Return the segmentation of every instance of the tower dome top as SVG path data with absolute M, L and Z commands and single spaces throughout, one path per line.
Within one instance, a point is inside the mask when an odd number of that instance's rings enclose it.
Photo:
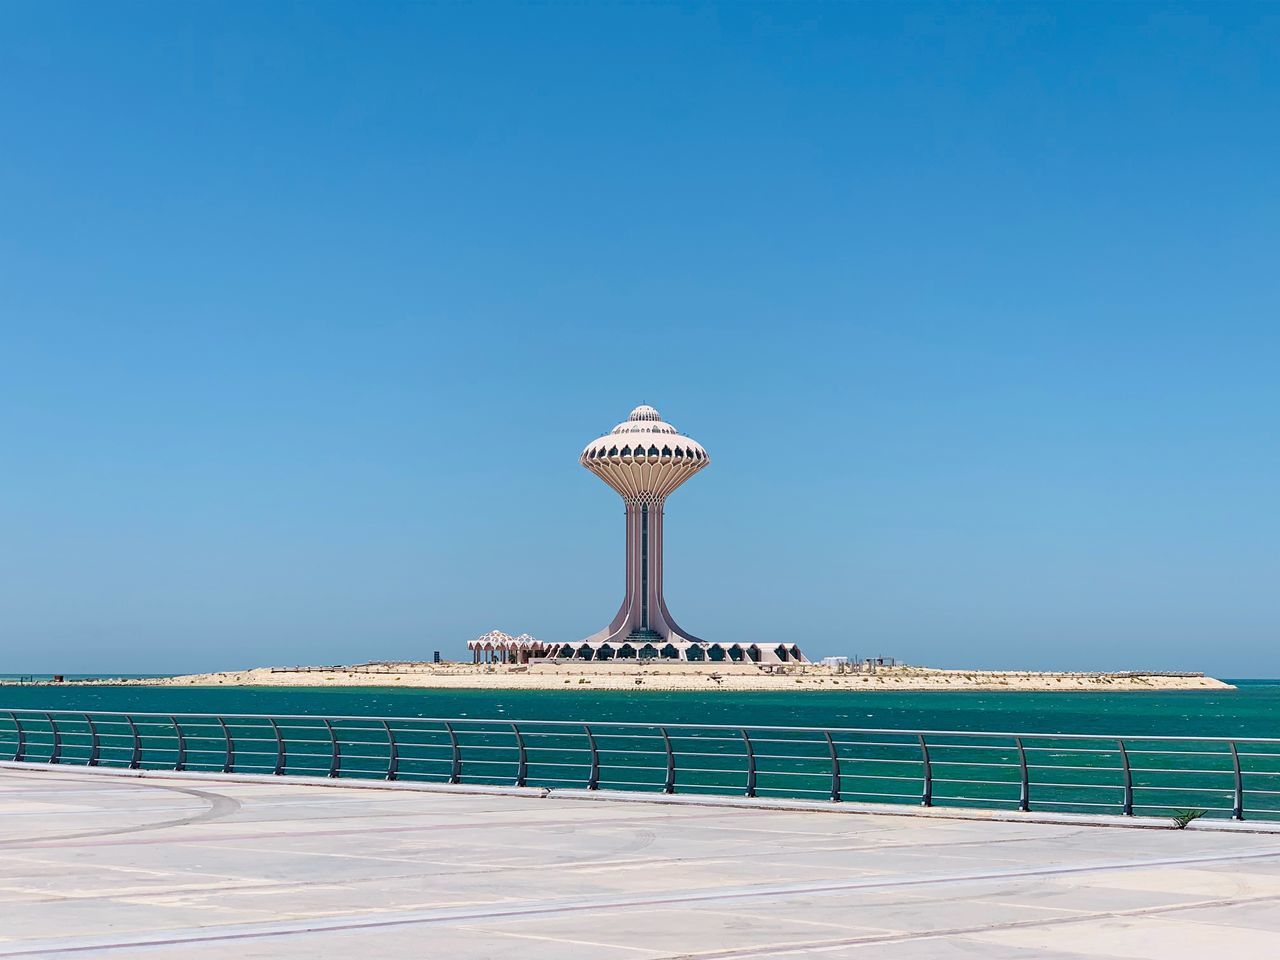
M 580 462 L 631 502 L 661 503 L 670 492 L 709 463 L 709 457 L 701 444 L 681 433 L 671 424 L 662 420 L 657 410 L 650 405 L 640 405 L 608 433 L 591 442 L 581 453 Z

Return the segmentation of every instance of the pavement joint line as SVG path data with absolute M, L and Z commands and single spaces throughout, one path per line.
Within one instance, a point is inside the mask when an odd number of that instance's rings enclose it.
M 222 893 L 230 895 L 261 892 L 282 893 L 303 888 L 347 889 L 365 883 L 421 880 L 424 874 L 418 872 L 366 878 L 319 881 L 313 880 L 283 882 L 255 877 L 241 878 L 221 874 L 184 871 L 183 877 L 213 877 L 219 882 L 203 883 L 186 882 L 160 889 L 133 890 L 125 894 L 97 891 L 51 896 L 42 888 L 24 888 L 0 886 L 0 891 L 42 895 L 41 902 L 72 902 L 107 901 L 124 898 L 135 900 L 186 894 Z M 558 869 L 577 869 L 602 866 L 612 869 L 632 869 L 670 862 L 664 858 L 650 858 L 645 860 L 597 863 L 592 861 L 556 865 Z M 93 869 L 137 873 L 159 877 L 171 877 L 173 872 L 96 864 Z M 460 862 L 419 859 L 370 858 L 384 862 L 422 864 L 452 868 L 461 866 Z M 490 870 L 455 869 L 450 876 L 480 875 Z M 28 861 L 6 857 L 13 862 L 51 863 L 51 861 Z M 529 865 L 529 869 L 544 869 L 539 865 Z M 709 865 L 723 860 L 709 859 Z
M 476 811 L 466 810 L 467 820 L 453 823 L 437 823 L 418 826 L 402 824 L 380 827 L 365 827 L 306 831 L 300 834 L 295 831 L 246 833 L 200 837 L 169 837 L 144 839 L 98 839 L 87 843 L 72 842 L 97 837 L 112 837 L 219 819 L 229 814 L 227 805 L 232 803 L 237 811 L 242 805 L 234 797 L 160 783 L 147 783 L 147 787 L 170 790 L 198 798 L 211 805 L 207 811 L 192 816 L 159 823 L 148 823 L 105 831 L 90 831 L 69 835 L 40 838 L 0 839 L 0 852 L 7 850 L 53 849 L 69 847 L 172 844 L 238 841 L 242 840 L 255 841 L 284 838 L 340 836 L 352 834 L 427 832 L 482 829 L 491 822 L 476 818 Z M 584 828 L 594 826 L 607 827 L 630 822 L 653 823 L 652 816 L 637 815 L 594 819 L 580 818 L 530 821 L 530 825 Z M 478 811 L 481 816 L 491 814 L 499 823 L 506 818 L 506 810 L 495 809 Z M 277 822 L 269 819 L 250 821 L 263 824 Z M 713 812 L 698 817 L 709 819 L 718 817 Z
M 865 930 L 878 931 L 886 933 L 895 932 L 893 928 L 885 927 L 874 924 L 844 924 L 827 921 L 823 921 L 804 919 L 792 916 L 785 916 L 785 921 L 790 924 L 824 927 L 835 929 L 850 930 Z M 711 913 L 715 916 L 760 921 L 760 914 L 737 910 L 716 909 Z
M 815 951 L 824 952 L 850 946 L 944 939 L 994 931 L 1048 927 L 1102 920 L 1138 917 L 1159 922 L 1173 919 L 1164 915 L 1187 910 L 1265 902 L 1280 899 L 1280 895 L 1265 895 L 1098 912 L 1082 912 L 1075 916 L 985 924 L 981 926 L 924 931 L 893 931 L 789 945 L 763 945 L 706 951 L 682 951 L 677 955 L 682 958 L 712 960 L 793 955 Z M 226 939 L 252 939 L 253 935 L 231 937 L 220 937 L 96 946 L 86 946 L 49 950 L 9 952 L 0 949 L 0 956 L 44 956 L 52 952 L 102 951 L 131 947 L 147 948 Z M 580 942 L 497 929 L 479 924 L 460 923 L 459 928 L 494 935 L 568 943 Z M 639 951 L 660 952 L 618 944 L 592 944 L 592 946 Z M 1205 925 L 1218 925 L 1210 921 L 1193 921 Z M 321 932 L 317 929 L 296 931 L 300 933 Z M 285 934 L 264 934 L 270 936 Z
M 115 838 L 113 834 L 125 831 L 112 831 L 111 839 L 82 843 L 72 842 L 79 837 L 32 838 L 27 840 L 0 840 L 0 853 L 9 850 L 29 850 L 94 847 L 157 845 L 180 844 L 184 845 L 280 839 L 296 840 L 300 839 L 377 834 L 430 833 L 449 830 L 484 830 L 486 823 L 470 823 L 407 825 L 362 828 L 246 833 L 192 837 L 177 836 L 149 838 L 144 840 Z M 546 826 L 605 827 L 629 823 L 653 823 L 651 818 L 637 816 L 597 821 L 567 820 L 541 822 Z M 166 821 L 156 824 L 147 824 L 129 828 L 134 833 L 186 824 L 179 821 Z M 85 833 L 85 840 L 93 835 Z M 503 845 L 506 850 L 511 845 Z
M 973 897 L 968 902 L 976 904 L 987 904 L 998 906 L 1020 908 L 1032 907 L 1036 909 L 1047 910 L 1055 912 L 1067 913 L 1080 915 L 1089 912 L 1073 908 L 1052 906 L 1041 904 L 1021 904 L 999 899 L 979 897 Z
M 465 926 L 461 928 L 489 935 L 496 935 L 516 939 L 533 940 L 545 942 L 619 950 L 624 950 L 652 955 L 661 953 L 649 948 L 618 944 L 613 944 L 551 936 L 512 931 L 496 930 L 489 928 Z
M 996 809 L 936 806 L 918 807 L 905 804 L 815 801 L 704 794 L 667 794 L 606 790 L 429 783 L 420 781 L 327 778 L 315 776 L 225 773 L 53 765 L 30 762 L 0 761 L 0 769 L 10 769 L 129 778 L 282 785 L 286 784 L 330 788 L 415 791 L 450 795 L 513 796 L 541 799 L 650 804 L 668 806 L 700 806 L 899 817 L 914 817 L 935 820 L 973 820 L 997 822 L 1098 826 L 1129 829 L 1175 829 L 1169 817 L 1078 814 L 1041 811 L 1022 812 Z M 1280 834 L 1280 821 L 1226 821 L 1206 818 L 1192 822 L 1185 829 L 1195 831 Z
M 1279 858 L 1280 849 L 1253 852 L 1112 862 L 1019 870 L 981 871 L 940 876 L 843 881 L 819 881 L 763 885 L 708 891 L 699 890 L 663 895 L 553 901 L 543 903 L 513 904 L 480 912 L 471 907 L 402 912 L 397 915 L 357 914 L 295 920 L 229 925 L 221 930 L 196 929 L 188 934 L 173 930 L 148 935 L 126 934 L 116 938 L 87 937 L 70 940 L 31 941 L 0 944 L 0 957 L 47 956 L 81 952 L 283 937 L 320 932 L 335 932 L 431 924 L 476 924 L 502 919 L 756 899 L 945 884 L 1062 876 L 1214 863 L 1232 863 Z M 893 939 L 942 937 L 1019 926 L 1029 927 L 1081 922 L 1086 919 L 1133 916 L 1188 908 L 1186 904 L 1079 916 L 908 934 Z M 1213 906 L 1279 900 L 1280 895 L 1270 895 L 1209 901 Z M 716 958 L 749 957 L 751 953 L 726 951 L 692 955 Z M 834 942 L 829 945 L 884 942 L 886 937 Z M 752 950 L 757 955 L 796 953 L 800 949 Z
M 926 931 L 907 931 L 829 941 L 812 941 L 808 943 L 782 946 L 733 948 L 693 953 L 684 953 L 679 956 L 700 960 L 749 960 L 753 957 L 789 956 L 840 949 L 844 947 L 945 939 L 1010 930 L 1055 927 L 1101 920 L 1138 918 L 1164 922 L 1172 918 L 1163 915 L 1194 907 L 1243 905 L 1280 899 L 1280 895 L 1273 894 L 1202 902 L 1194 905 L 1180 904 L 1087 913 L 1080 916 L 1006 922 Z

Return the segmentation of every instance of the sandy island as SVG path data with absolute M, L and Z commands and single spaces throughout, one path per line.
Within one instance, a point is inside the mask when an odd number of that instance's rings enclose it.
M 739 692 L 849 690 L 886 691 L 934 691 L 985 690 L 1037 692 L 1227 690 L 1235 687 L 1203 674 L 1163 672 L 1060 673 L 935 669 L 909 666 L 877 667 L 875 672 L 849 672 L 853 669 L 805 663 L 771 667 L 739 663 L 650 663 L 628 662 L 593 663 L 544 661 L 520 665 L 479 665 L 467 663 L 383 663 L 328 667 L 271 667 L 160 678 L 70 682 L 154 686 L 406 687 L 440 689 L 523 690 L 623 690 L 694 691 L 721 690 Z

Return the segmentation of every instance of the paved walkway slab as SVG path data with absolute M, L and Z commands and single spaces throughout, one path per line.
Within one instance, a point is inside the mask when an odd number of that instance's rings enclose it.
M 887 960 L 968 958 L 1250 958 L 1280 952 L 1280 836 L 1205 831 L 1121 830 L 1078 825 L 1001 822 L 417 792 L 280 783 L 108 777 L 80 769 L 0 769 L 0 957 L 393 958 L 755 958 L 812 957 Z

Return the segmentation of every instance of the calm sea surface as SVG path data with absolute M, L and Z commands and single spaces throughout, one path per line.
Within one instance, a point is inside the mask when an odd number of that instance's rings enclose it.
M 128 687 L 83 684 L 0 687 L 0 707 L 149 712 L 405 716 L 727 724 L 913 728 L 1048 733 L 1150 734 L 1196 736 L 1280 737 L 1280 680 L 1240 680 L 1233 691 L 1158 693 L 854 692 L 803 693 L 514 691 L 504 692 L 371 688 L 367 689 Z

